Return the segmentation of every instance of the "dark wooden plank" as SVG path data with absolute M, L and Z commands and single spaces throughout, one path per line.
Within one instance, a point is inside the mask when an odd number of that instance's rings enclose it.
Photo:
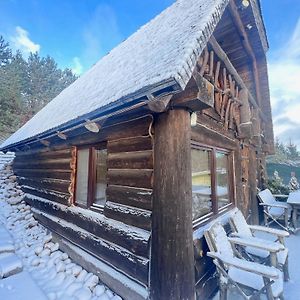
M 148 282 L 148 260 L 144 258 L 135 255 L 117 246 L 99 238 L 84 230 L 74 227 L 71 223 L 64 221 L 58 222 L 58 219 L 37 211 L 34 211 L 35 217 L 48 228 L 58 234 L 66 238 L 95 256 L 105 260 L 126 274 L 129 274 L 146 285 Z
M 68 194 L 60 193 L 45 189 L 36 189 L 32 187 L 26 186 L 22 186 L 22 191 L 24 191 L 26 193 L 52 201 L 63 204 L 67 205 L 71 204 L 69 202 L 70 195 Z
M 140 188 L 128 187 L 113 185 L 109 185 L 107 188 L 106 192 L 107 200 L 111 202 L 118 203 L 139 208 L 150 210 L 152 209 L 152 203 L 153 193 L 152 189 L 144 189 Z
M 52 232 L 53 242 L 58 242 L 60 250 L 67 253 L 72 260 L 74 262 L 84 268 L 87 272 L 95 274 L 98 276 L 100 281 L 125 300 L 145 300 L 145 296 L 141 295 L 147 293 L 145 285 L 141 285 L 134 280 L 128 276 L 124 275 L 120 272 L 116 273 L 113 267 L 108 265 L 104 263 L 105 269 L 103 268 L 103 264 L 98 263 L 99 260 L 87 252 L 82 256 L 82 249 L 77 246 L 69 241 L 68 241 L 56 233 Z M 132 283 L 131 285 L 128 283 Z
M 50 178 L 55 179 L 70 180 L 71 172 L 71 170 L 63 170 L 53 169 L 49 170 L 37 169 L 14 169 L 15 176 L 16 175 L 20 177 L 33 178 Z
M 138 169 L 137 170 L 133 169 L 109 169 L 107 175 L 108 185 L 118 185 L 135 187 L 144 188 L 152 188 L 153 175 L 153 171 L 152 170 L 148 170 Z
M 107 163 L 109 169 L 153 169 L 153 151 L 151 150 L 147 150 L 149 151 L 144 151 L 128 152 L 108 154 L 108 159 Z
M 72 137 L 66 141 L 69 146 L 92 145 L 92 144 L 107 140 L 118 140 L 123 138 L 127 138 L 141 136 L 145 136 L 145 137 L 149 136 L 149 129 L 152 123 L 152 116 L 148 115 L 148 116 L 143 117 L 113 125 L 109 127 L 104 127 L 97 133 L 86 132 L 74 137 Z
M 35 160 L 33 157 L 32 159 L 24 160 L 21 162 L 15 161 L 13 164 L 13 168 L 16 169 L 36 169 L 34 168 L 41 169 L 52 169 L 69 170 L 70 166 L 71 158 L 63 159 L 59 158 L 55 159 L 43 160 Z
M 147 258 L 149 257 L 149 247 L 148 243 L 149 235 L 145 234 L 134 228 L 109 219 L 95 212 L 86 211 L 86 210 L 75 207 L 67 207 L 50 201 L 37 199 L 32 199 L 29 197 L 25 197 L 26 202 L 33 207 L 41 211 L 57 217 L 64 220 L 68 220 L 69 222 L 82 228 L 101 238 L 111 242 L 124 248 L 139 256 Z
M 218 147 L 225 149 L 232 150 L 236 149 L 238 146 L 238 140 L 226 135 L 224 132 L 220 132 L 220 131 L 208 128 L 207 125 L 203 125 L 206 123 L 200 123 L 202 124 L 197 124 L 197 126 L 193 127 L 192 130 L 191 136 L 192 140 L 198 142 L 202 144 L 207 145 Z
M 115 220 L 120 221 L 126 224 L 141 228 L 146 230 L 150 230 L 151 228 L 151 211 L 144 210 L 136 208 L 118 204 L 107 201 L 104 208 L 104 215 L 107 217 Z
M 68 190 L 70 185 L 70 181 L 64 180 L 43 179 L 41 178 L 33 178 L 31 179 L 22 177 L 17 179 L 19 184 L 22 186 L 23 185 L 32 187 L 38 189 L 45 189 L 60 192 L 67 194 L 68 194 Z
M 194 299 L 195 295 L 195 290 L 193 236 L 192 227 L 192 198 L 191 165 L 191 136 L 190 115 L 188 111 L 184 110 L 171 110 L 166 113 L 160 114 L 155 123 L 155 138 L 154 151 L 155 155 L 154 168 L 154 193 L 152 223 L 151 250 L 151 268 L 150 272 L 151 292 L 151 299 Z
M 107 143 L 107 149 L 109 153 L 118 153 L 122 152 L 141 151 L 150 150 L 153 148 L 151 136 L 137 136 L 137 137 L 118 139 L 120 140 L 109 140 Z
M 39 160 L 49 159 L 64 158 L 70 158 L 71 156 L 71 149 L 69 148 L 67 149 L 63 149 L 54 151 L 48 150 L 39 150 L 20 152 L 16 152 L 16 161 L 21 161 L 34 158 L 34 159 Z

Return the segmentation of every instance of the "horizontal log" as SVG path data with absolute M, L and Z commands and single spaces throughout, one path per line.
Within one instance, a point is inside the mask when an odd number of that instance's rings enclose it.
M 14 171 L 15 175 L 20 176 L 18 177 L 35 178 L 50 178 L 55 179 L 70 180 L 71 172 L 71 170 L 63 170 L 53 169 L 49 170 L 45 169 L 19 169 L 15 168 Z
M 28 160 L 24 159 L 21 161 L 14 161 L 13 168 L 16 169 L 36 169 L 34 168 L 43 169 L 52 169 L 69 170 L 70 168 L 71 156 L 70 158 L 60 159 L 62 158 L 53 159 L 35 160 L 34 156 L 33 158 L 29 159 Z
M 64 252 L 67 253 L 72 260 L 86 270 L 87 272 L 92 273 L 98 276 L 100 281 L 107 286 L 124 300 L 148 300 L 148 292 L 145 285 L 140 284 L 128 276 L 124 275 L 119 271 L 105 263 L 101 261 L 87 252 L 82 257 L 82 249 L 59 235 L 52 232 L 52 239 L 54 243 L 59 242 L 59 249 Z
M 31 178 L 18 177 L 17 179 L 18 183 L 22 186 L 23 185 L 32 187 L 38 189 L 45 189 L 60 192 L 67 194 L 71 182 L 66 180 L 45 179 L 41 178 Z
M 153 186 L 153 170 L 133 169 L 109 169 L 107 175 L 108 185 L 115 185 L 128 186 L 142 188 L 152 188 Z
M 71 150 L 69 147 L 68 149 L 64 149 L 60 150 L 52 151 L 39 150 L 39 151 L 36 150 L 34 151 L 16 152 L 16 161 L 23 160 L 32 159 L 34 156 L 34 159 L 39 160 L 62 158 L 70 158 L 71 156 Z
M 123 205 L 117 204 L 107 201 L 104 208 L 104 215 L 109 218 L 111 218 L 115 220 L 120 221 L 126 224 L 130 225 L 147 230 L 151 230 L 151 211 L 144 210 L 136 208 Z
M 151 116 L 146 116 L 141 118 L 140 118 L 126 122 L 123 123 L 118 125 L 115 125 L 109 128 L 109 132 L 107 136 L 108 141 L 109 140 L 113 140 L 122 138 L 126 138 L 140 136 L 148 136 L 149 134 L 149 128 L 153 121 L 153 117 Z
M 135 255 L 122 248 L 108 242 L 93 235 L 89 232 L 82 229 L 68 222 L 38 211 L 38 210 L 33 209 L 34 216 L 49 229 L 62 236 L 84 249 L 95 256 L 108 262 L 123 272 L 132 276 L 146 285 L 148 281 L 148 268 L 149 260 Z
M 141 151 L 150 150 L 153 148 L 152 141 L 151 137 L 149 136 L 137 136 L 139 137 L 125 138 L 117 140 L 109 140 L 107 143 L 107 149 L 109 153 L 118 153 L 122 152 Z
M 151 150 L 147 150 L 149 151 L 144 151 L 128 152 L 108 154 L 107 162 L 109 170 L 110 169 L 153 169 L 153 151 Z
M 209 145 L 233 150 L 238 148 L 237 140 L 234 139 L 230 137 L 227 137 L 223 132 L 219 132 L 216 130 L 210 129 L 206 126 L 199 124 L 196 125 L 198 126 L 193 127 L 191 133 L 192 141 L 200 142 L 198 143 Z
M 69 205 L 70 195 L 68 194 L 60 193 L 45 189 L 38 189 L 28 186 L 22 186 L 21 188 L 24 193 L 26 193 L 52 201 L 59 203 L 66 204 L 64 205 Z
M 149 248 L 148 243 L 150 235 L 145 231 L 128 226 L 114 220 L 107 219 L 104 215 L 74 206 L 68 207 L 43 199 L 33 199 L 28 196 L 24 200 L 31 206 L 41 211 L 57 217 L 64 220 L 67 220 L 71 223 L 84 229 L 101 238 L 111 242 L 124 248 L 139 256 L 147 258 L 149 257 Z
M 152 122 L 152 116 L 143 117 L 113 125 L 109 127 L 102 127 L 99 133 L 93 133 L 89 132 L 81 133 L 77 136 L 69 138 L 66 142 L 67 142 L 69 146 L 73 145 L 77 146 L 84 145 L 91 145 L 95 143 L 98 143 L 102 141 L 112 140 L 116 140 L 120 139 L 141 136 L 149 136 L 149 129 Z
M 113 185 L 109 185 L 106 190 L 106 192 L 107 200 L 111 202 L 122 204 L 139 208 L 150 210 L 152 209 L 152 204 L 153 194 L 152 189 L 144 189 L 140 188 L 128 187 Z

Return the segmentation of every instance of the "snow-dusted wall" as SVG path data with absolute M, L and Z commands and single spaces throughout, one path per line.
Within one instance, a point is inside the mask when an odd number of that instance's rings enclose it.
M 119 278 L 133 278 L 145 289 L 148 285 L 149 261 L 149 244 L 151 225 L 153 161 L 153 136 L 150 134 L 153 118 L 148 115 L 125 122 L 107 130 L 107 151 L 108 155 L 107 166 L 107 200 L 102 213 L 78 207 L 73 201 L 75 171 L 74 156 L 76 152 L 66 145 L 64 149 L 42 152 L 17 152 L 13 167 L 19 183 L 26 194 L 25 201 L 32 206 L 37 219 L 60 236 L 80 247 L 117 269 L 123 275 Z M 79 136 L 77 142 L 81 142 L 83 137 Z

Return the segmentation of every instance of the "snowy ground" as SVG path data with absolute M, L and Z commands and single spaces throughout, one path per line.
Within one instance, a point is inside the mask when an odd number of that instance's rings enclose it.
M 100 283 L 98 277 L 91 273 L 89 273 L 80 266 L 72 262 L 66 253 L 60 252 L 58 243 L 53 243 L 51 234 L 41 225 L 35 220 L 31 212 L 30 206 L 26 205 L 23 200 L 23 195 L 16 182 L 16 178 L 13 174 L 10 166 L 4 162 L 0 160 L 0 299 L 11 300 L 42 300 L 46 299 L 57 300 L 69 300 L 73 299 L 88 300 L 122 300 L 106 287 Z

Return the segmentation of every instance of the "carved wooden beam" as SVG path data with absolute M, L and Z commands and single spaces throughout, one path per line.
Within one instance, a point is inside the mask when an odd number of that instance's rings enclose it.
M 244 89 L 248 90 L 245 84 L 239 75 L 224 51 L 216 40 L 214 36 L 211 36 L 209 42 L 216 54 L 222 61 L 229 72 L 231 73 L 235 80 L 238 85 L 243 89 Z M 252 94 L 248 91 L 249 93 L 249 100 L 252 105 L 256 108 L 260 108 L 259 107 L 257 103 Z M 267 120 L 263 113 L 262 113 L 260 109 L 259 110 L 260 118 L 265 122 L 267 122 Z
M 189 84 L 185 90 L 181 92 L 174 95 L 171 100 L 171 107 L 184 107 L 192 111 L 200 111 L 209 108 L 214 107 L 214 86 L 207 80 L 201 76 L 199 72 L 194 72 L 192 79 L 191 78 L 192 83 Z
M 251 113 L 248 98 L 248 94 L 249 94 L 247 89 L 242 89 L 239 94 L 240 98 L 243 103 L 243 104 L 240 108 L 241 123 L 239 124 L 239 128 L 238 130 L 240 139 L 241 138 L 246 138 L 250 139 L 253 135 L 252 125 L 251 118 Z
M 260 106 L 261 102 L 261 96 L 259 80 L 257 65 L 256 58 L 250 42 L 248 38 L 248 35 L 245 29 L 237 8 L 234 2 L 235 1 L 230 1 L 229 6 L 229 10 L 233 18 L 233 22 L 234 22 L 239 33 L 241 37 L 241 40 L 245 50 L 250 58 L 251 58 L 254 78 L 256 89 L 256 95 L 257 101 Z
M 169 105 L 169 103 L 173 95 L 165 95 L 167 96 L 157 97 L 159 98 L 154 98 L 147 103 L 149 109 L 154 112 L 159 113 L 166 111 Z

